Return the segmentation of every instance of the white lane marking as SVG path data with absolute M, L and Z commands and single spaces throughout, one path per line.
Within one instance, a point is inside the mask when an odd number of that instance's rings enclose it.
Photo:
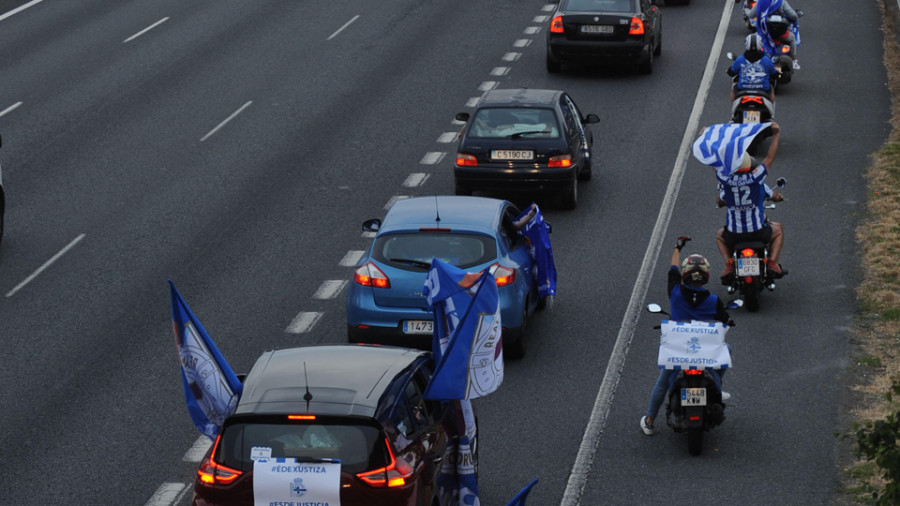
M 385 205 L 383 209 L 387 210 L 391 208 L 392 205 L 399 200 L 400 200 L 408 198 L 410 197 L 406 195 L 393 195 Z M 372 236 L 373 238 L 374 236 L 374 232 Z M 365 232 L 364 235 L 365 237 Z
M 370 239 L 375 237 L 376 233 L 377 232 L 365 231 L 362 233 L 362 237 L 364 238 L 368 238 Z
M 165 17 L 144 29 L 136 33 L 123 41 L 123 44 L 135 39 L 170 19 L 169 17 Z
M 362 250 L 351 250 L 346 253 L 339 263 L 340 266 L 348 267 L 352 267 L 356 265 L 360 259 L 366 252 Z
M 0 111 L 0 117 L 1 117 L 14 110 L 21 106 L 24 103 L 20 101 L 8 107 L 2 111 Z
M 67 252 L 86 236 L 82 233 L 61 250 L 52 257 L 23 281 L 6 294 L 6 297 L 10 297 L 34 279 L 42 272 Z
M 414 173 L 409 175 L 403 183 L 402 186 L 411 188 L 415 187 L 419 187 L 423 185 L 429 178 L 431 174 L 425 173 Z
M 634 286 L 617 338 L 592 410 L 591 415 L 562 499 L 561 506 L 579 506 L 580 502 L 612 403 L 613 397 L 624 367 L 625 361 L 653 272 L 680 188 L 693 140 L 699 130 L 699 121 L 707 99 L 711 81 L 717 67 L 734 2 L 724 2 L 724 8 L 718 29 L 684 134 L 680 148 L 657 219 Z
M 213 129 L 200 139 L 201 143 L 207 139 L 216 133 L 220 129 L 239 114 L 245 109 L 252 104 L 252 101 L 249 101 L 246 103 L 233 113 Z
M 527 27 L 524 31 L 524 33 L 530 35 L 534 35 L 540 32 L 541 31 L 541 27 Z
M 192 462 L 199 463 L 203 458 L 213 443 L 207 436 L 201 435 L 193 444 L 191 448 L 184 455 L 182 460 L 186 462 Z
M 552 4 L 547 4 L 543 6 L 541 10 L 545 12 L 548 12 L 553 11 L 557 8 L 556 5 Z
M 330 40 L 337 36 L 339 34 L 351 24 L 357 20 L 360 16 L 356 15 L 342 26 L 325 40 Z
M 482 83 L 478 86 L 479 91 L 488 91 L 492 90 L 497 87 L 499 83 L 496 81 L 486 81 Z
M 438 143 L 450 143 L 454 142 L 459 134 L 459 132 L 453 131 L 451 132 L 446 132 L 442 133 L 437 140 Z
M 32 0 L 32 1 L 19 7 L 1 15 L 0 16 L 0 21 L 1 21 L 15 14 L 33 6 L 43 1 L 44 0 Z
M 286 333 L 299 334 L 308 332 L 319 321 L 324 314 L 320 312 L 299 312 L 285 330 Z
M 181 483 L 163 483 L 156 491 L 145 506 L 168 506 L 178 503 L 189 488 L 187 484 Z
M 503 76 L 508 74 L 510 70 L 510 67 L 496 67 L 491 70 L 490 75 L 493 76 Z
M 517 39 L 513 44 L 513 46 L 518 48 L 522 48 L 526 47 L 530 45 L 532 41 L 532 39 Z
M 319 299 L 335 299 L 347 284 L 347 280 L 326 280 L 320 286 L 314 294 L 312 298 Z
M 521 53 L 517 52 L 507 52 L 502 58 L 502 60 L 508 62 L 512 62 L 516 61 L 521 57 Z
M 539 16 L 537 16 L 533 18 L 532 22 L 537 23 L 542 23 L 546 22 L 549 18 L 549 16 L 543 15 Z
M 427 165 L 433 165 L 439 163 L 443 159 L 446 154 L 445 152 L 429 152 L 420 160 L 420 164 Z
M 480 97 L 472 97 L 467 100 L 467 101 L 465 105 L 467 107 L 474 107 L 480 99 Z M 487 90 L 482 90 L 485 91 Z

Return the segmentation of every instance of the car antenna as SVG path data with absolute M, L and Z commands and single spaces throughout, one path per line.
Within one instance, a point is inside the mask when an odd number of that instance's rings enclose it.
M 436 216 L 435 221 L 436 219 L 437 226 L 439 226 L 441 219 L 439 214 L 438 203 L 437 195 L 435 194 L 434 196 L 435 200 L 436 212 Z
M 305 361 L 303 362 L 304 368 L 304 376 L 305 382 L 306 392 L 303 398 L 307 404 L 307 413 L 309 410 L 309 404 L 313 397 L 309 389 L 308 384 L 308 379 L 306 363 Z

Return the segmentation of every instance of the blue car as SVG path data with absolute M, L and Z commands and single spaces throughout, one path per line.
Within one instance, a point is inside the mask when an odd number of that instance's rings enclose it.
M 377 232 L 370 249 L 358 262 L 348 293 L 346 310 L 349 342 L 385 344 L 430 349 L 432 344 L 433 312 L 429 310 L 422 290 L 433 257 L 474 273 L 490 268 L 499 288 L 504 354 L 513 358 L 525 355 L 527 320 L 535 310 L 544 307 L 545 301 L 539 295 L 534 275 L 535 267 L 528 242 L 514 223 L 521 211 L 511 202 L 498 199 L 466 196 L 430 196 L 404 199 L 394 203 L 383 220 L 373 219 L 362 224 L 364 230 Z

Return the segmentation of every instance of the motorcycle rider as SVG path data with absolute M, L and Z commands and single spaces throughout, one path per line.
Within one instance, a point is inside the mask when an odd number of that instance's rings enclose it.
M 765 215 L 765 200 L 770 199 L 776 202 L 783 200 L 782 196 L 767 186 L 764 181 L 770 167 L 777 153 L 781 128 L 775 121 L 771 125 L 771 142 L 766 157 L 757 165 L 752 157 L 745 153 L 743 160 L 739 169 L 727 177 L 716 171 L 720 186 L 719 203 L 727 207 L 726 225 L 717 232 L 717 246 L 726 266 L 722 276 L 722 283 L 728 285 L 735 272 L 735 265 L 731 254 L 733 245 L 739 242 L 750 241 L 758 241 L 770 244 L 767 268 L 772 278 L 780 278 L 784 273 L 778 260 L 783 246 L 784 236 L 782 224 L 776 222 L 768 221 Z
M 780 33 L 775 33 L 769 32 L 773 40 L 777 38 L 783 41 L 783 43 L 790 46 L 794 70 L 800 70 L 800 64 L 796 57 L 797 53 L 796 39 L 790 27 L 797 22 L 799 16 L 796 10 L 791 7 L 787 0 L 773 0 L 772 4 L 781 3 L 769 12 L 766 24 L 772 23 L 773 26 L 784 23 L 788 27 Z M 758 17 L 759 1 L 747 12 L 748 19 L 755 19 L 758 29 L 760 25 Z
M 677 238 L 675 247 L 671 259 L 671 266 L 668 271 L 667 282 L 670 306 L 670 319 L 674 321 L 719 321 L 727 324 L 730 319 L 723 303 L 716 295 L 709 292 L 704 286 L 708 282 L 710 274 L 710 265 L 706 258 L 698 254 L 693 254 L 687 257 L 679 268 L 680 252 L 690 237 L 682 236 Z M 671 369 L 661 369 L 650 396 L 647 413 L 640 421 L 641 430 L 647 435 L 652 435 L 654 431 L 654 421 L 668 391 L 671 376 L 675 371 Z M 722 390 L 722 401 L 730 399 L 730 394 Z M 720 379 L 724 375 L 725 369 L 718 371 Z
M 758 90 L 768 92 L 769 100 L 774 102 L 774 89 L 773 84 L 778 76 L 778 71 L 770 58 L 766 58 L 761 36 L 757 34 L 749 34 L 745 39 L 745 52 L 737 58 L 727 70 L 727 74 L 735 79 L 731 89 L 731 101 L 734 102 L 737 91 L 750 90 Z

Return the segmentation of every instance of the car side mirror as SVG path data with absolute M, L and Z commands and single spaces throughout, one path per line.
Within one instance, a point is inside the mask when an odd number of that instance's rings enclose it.
M 379 230 L 382 223 L 380 219 L 374 218 L 376 219 L 370 219 L 363 222 L 362 227 L 363 231 L 368 232 L 376 232 Z
M 455 118 L 457 121 L 466 122 L 470 119 L 470 114 L 466 112 L 462 112 L 457 114 L 456 114 Z
M 596 114 L 590 113 L 592 114 L 589 114 L 584 118 L 583 123 L 586 124 L 599 123 L 600 119 L 598 115 Z

